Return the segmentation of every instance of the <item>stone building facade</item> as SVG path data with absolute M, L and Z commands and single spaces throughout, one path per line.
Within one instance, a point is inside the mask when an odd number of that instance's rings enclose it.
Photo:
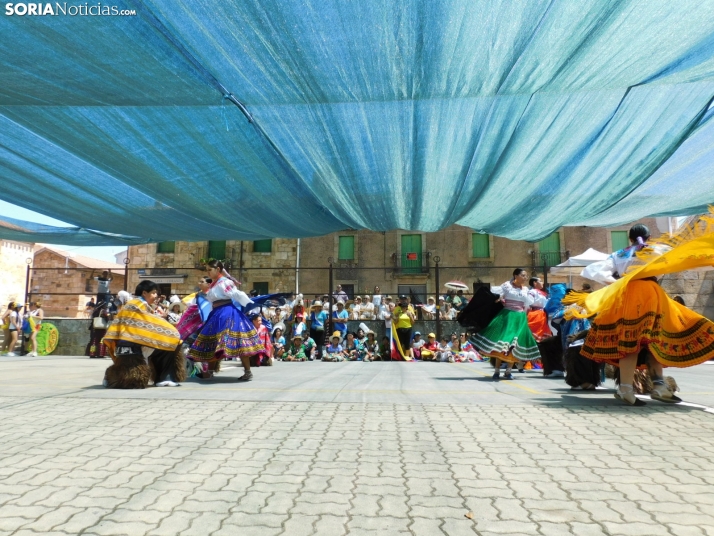
M 293 239 L 274 239 L 258 241 L 184 242 L 168 242 L 130 247 L 128 252 L 129 262 L 128 288 L 133 290 L 142 279 L 149 279 L 159 284 L 163 294 L 168 296 L 172 294 L 186 295 L 197 291 L 197 281 L 204 274 L 202 259 L 215 258 L 226 261 L 227 267 L 231 274 L 242 282 L 245 291 L 255 288 L 261 293 L 288 292 L 294 290 L 296 281 L 297 241 Z
M 114 294 L 124 288 L 124 266 L 113 263 L 69 253 L 51 246 L 37 246 L 31 271 L 30 294 L 30 301 L 40 300 L 46 317 L 85 318 L 86 303 L 97 294 L 97 281 L 93 278 L 101 276 L 103 270 L 111 270 L 113 279 L 110 285 L 110 291 Z
M 371 294 L 377 285 L 383 294 L 413 293 L 423 299 L 437 292 L 434 270 L 435 259 L 440 259 L 440 286 L 451 280 L 460 280 L 471 290 L 481 285 L 498 285 L 510 278 L 514 268 L 521 267 L 543 278 L 544 270 L 592 248 L 605 253 L 624 247 L 632 222 L 618 227 L 563 227 L 541 242 L 517 241 L 476 233 L 472 229 L 455 225 L 437 232 L 423 233 L 398 230 L 387 232 L 345 230 L 320 237 L 258 241 L 196 242 L 173 242 L 129 247 L 130 270 L 128 287 L 132 289 L 142 279 L 151 279 L 162 285 L 162 293 L 185 295 L 195 291 L 198 278 L 202 275 L 201 260 L 210 257 L 226 259 L 232 275 L 241 280 L 246 292 L 255 288 L 259 293 L 290 292 L 297 290 L 310 298 L 330 292 L 328 262 L 333 262 L 333 288 L 340 283 L 349 296 Z M 663 277 L 662 285 L 672 295 L 682 295 L 687 305 L 702 314 L 714 319 L 714 300 L 710 297 L 714 284 L 714 271 L 674 274 Z M 674 218 L 647 218 L 638 222 L 648 225 L 654 238 L 671 229 Z M 547 273 L 548 283 L 565 282 L 578 289 L 585 280 L 577 276 L 555 276 Z
M 34 244 L 18 242 L 3 239 L 0 243 L 0 314 L 4 313 L 10 301 L 15 301 L 24 302 L 24 299 L 28 261 L 32 262 L 34 255 Z

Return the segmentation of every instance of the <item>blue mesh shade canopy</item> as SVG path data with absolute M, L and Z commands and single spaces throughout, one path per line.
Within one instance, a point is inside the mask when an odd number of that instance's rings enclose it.
M 148 0 L 121 4 L 136 16 L 0 16 L 0 198 L 75 226 L 56 228 L 3 219 L 0 238 L 80 245 L 317 236 L 343 229 L 435 231 L 455 224 L 514 239 L 539 240 L 563 225 L 614 225 L 651 215 L 682 215 L 702 212 L 714 199 L 714 131 L 709 110 L 714 96 L 714 2 L 625 1 L 369 0 Z

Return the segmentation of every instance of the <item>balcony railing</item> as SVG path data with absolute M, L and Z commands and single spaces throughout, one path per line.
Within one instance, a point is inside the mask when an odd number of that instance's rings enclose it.
M 402 253 L 397 268 L 398 272 L 402 274 L 420 274 L 429 272 L 429 268 L 426 262 L 426 256 L 422 253 Z
M 555 266 L 563 262 L 569 258 L 569 251 L 551 252 L 543 252 L 533 251 L 532 256 L 532 262 L 534 267 L 541 267 L 544 265 L 551 267 Z

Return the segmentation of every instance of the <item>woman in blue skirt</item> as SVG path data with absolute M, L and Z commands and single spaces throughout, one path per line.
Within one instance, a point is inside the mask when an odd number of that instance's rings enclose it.
M 233 304 L 236 302 L 244 307 L 252 302 L 248 296 L 237 288 L 237 283 L 224 269 L 223 263 L 212 259 L 207 265 L 208 277 L 214 280 L 206 294 L 206 299 L 212 303 L 212 310 L 189 351 L 189 357 L 195 361 L 208 363 L 210 369 L 199 377 L 208 378 L 219 368 L 220 361 L 226 358 L 240 358 L 246 373 L 238 381 L 250 381 L 253 377 L 250 366 L 250 357 L 264 350 L 263 345 L 252 322 Z

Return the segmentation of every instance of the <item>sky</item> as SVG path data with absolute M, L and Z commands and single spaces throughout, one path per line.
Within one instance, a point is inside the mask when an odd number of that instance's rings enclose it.
M 57 226 L 73 226 L 66 223 L 0 200 L 0 214 L 12 218 L 42 224 Z M 66 245 L 54 245 L 57 247 L 68 252 L 93 258 L 115 263 L 117 261 L 113 254 L 126 250 L 126 246 L 111 246 L 81 247 Z

